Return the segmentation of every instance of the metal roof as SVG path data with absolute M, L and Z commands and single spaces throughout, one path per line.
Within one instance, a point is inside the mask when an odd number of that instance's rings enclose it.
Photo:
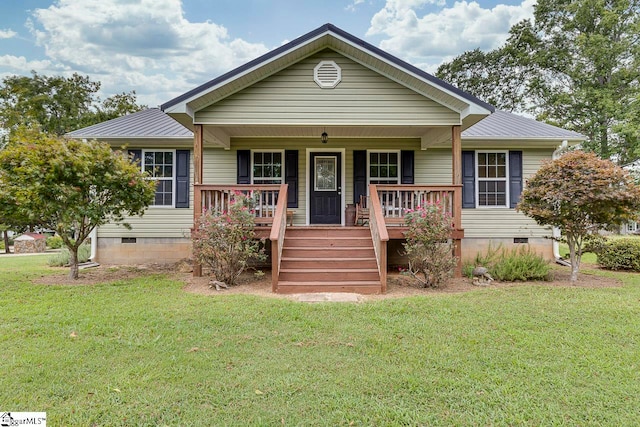
M 67 133 L 66 137 L 77 139 L 120 139 L 118 138 L 129 139 L 137 138 L 148 139 L 158 138 L 167 139 L 193 139 L 193 133 L 168 115 L 157 108 L 150 108 L 74 131 Z
M 331 36 L 335 39 L 343 40 L 360 51 L 379 59 L 386 63 L 391 64 L 398 69 L 438 88 L 442 91 L 452 94 L 459 99 L 463 99 L 470 104 L 478 106 L 492 113 L 495 108 L 489 104 L 414 66 L 366 42 L 331 24 L 328 23 L 235 69 L 197 87 L 159 106 L 164 112 L 185 102 L 191 102 L 213 90 L 251 72 L 309 44 L 319 40 L 324 36 Z M 329 46 L 329 41 L 321 42 L 325 47 Z
M 95 139 L 193 139 L 193 133 L 165 113 L 156 108 L 151 108 L 71 132 L 65 135 L 70 138 Z M 508 112 L 498 110 L 489 116 L 462 132 L 462 140 L 556 140 L 582 141 L 586 139 L 583 135 L 554 126 Z
M 467 140 L 476 139 L 512 139 L 516 140 L 529 139 L 537 139 L 584 141 L 586 137 L 576 132 L 567 130 L 528 118 L 504 111 L 498 110 L 462 132 L 462 138 Z

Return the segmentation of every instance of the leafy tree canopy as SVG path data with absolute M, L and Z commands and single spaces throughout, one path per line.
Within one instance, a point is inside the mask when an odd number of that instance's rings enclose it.
M 546 163 L 528 181 L 517 209 L 535 220 L 538 224 L 558 227 L 566 238 L 569 246 L 572 268 L 571 281 L 577 280 L 584 239 L 604 228 L 635 219 L 640 211 L 640 189 L 628 172 L 608 160 L 599 159 L 594 153 L 589 153 L 578 150 L 566 153 L 557 159 Z
M 95 227 L 110 222 L 123 222 L 126 215 L 142 215 L 145 209 L 153 202 L 155 193 L 155 182 L 145 179 L 138 165 L 133 164 L 122 152 L 113 151 L 109 145 L 96 142 L 84 142 L 53 136 L 31 129 L 21 127 L 16 129 L 5 149 L 0 151 L 0 218 L 5 218 L 9 224 L 25 222 L 54 230 L 60 235 L 71 254 L 71 278 L 78 279 L 77 250 Z
M 640 158 L 640 0 L 539 0 L 535 6 L 534 21 L 523 20 L 512 27 L 507 42 L 501 47 L 487 53 L 476 50 L 465 53 L 439 68 L 436 75 L 502 109 L 510 111 L 533 113 L 539 119 L 564 128 L 575 130 L 587 136 L 585 149 L 596 152 L 601 158 L 614 158 L 622 165 Z
M 102 85 L 98 82 L 91 81 L 89 77 L 73 73 L 72 77 L 52 76 L 44 76 L 33 71 L 31 76 L 11 76 L 4 78 L 0 87 L 0 127 L 11 132 L 21 125 L 40 128 L 43 132 L 61 136 L 70 131 L 84 127 L 140 110 L 147 107 L 137 104 L 135 91 L 114 95 L 102 101 L 96 95 Z

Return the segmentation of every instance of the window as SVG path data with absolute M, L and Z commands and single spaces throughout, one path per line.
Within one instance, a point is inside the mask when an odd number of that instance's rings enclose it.
M 142 168 L 148 174 L 149 179 L 157 181 L 155 198 L 153 206 L 173 206 L 174 184 L 174 151 L 144 151 L 142 158 Z
M 508 188 L 507 152 L 477 152 L 477 172 L 476 176 L 477 182 L 477 199 L 479 207 L 507 207 L 508 199 L 507 186 Z
M 399 161 L 399 152 L 377 152 L 369 151 L 369 184 L 399 184 L 399 179 L 400 164 Z
M 253 164 L 252 171 L 252 179 L 254 184 L 281 184 L 283 181 L 283 151 L 254 151 L 252 154 L 252 160 Z

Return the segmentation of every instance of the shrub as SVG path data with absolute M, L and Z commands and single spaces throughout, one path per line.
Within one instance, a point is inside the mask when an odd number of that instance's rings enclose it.
M 198 219 L 192 238 L 194 259 L 211 270 L 211 274 L 218 280 L 230 285 L 234 285 L 237 279 L 246 268 L 251 260 L 261 261 L 265 259 L 264 250 L 260 241 L 256 239 L 255 230 L 255 218 L 253 208 L 253 200 L 237 192 L 231 201 L 228 212 L 209 212 Z
M 52 236 L 47 238 L 46 243 L 47 247 L 51 248 L 52 249 L 58 249 L 62 248 L 63 244 L 62 238 L 59 236 Z
M 588 252 L 598 254 L 604 247 L 607 243 L 608 239 L 604 236 L 596 233 L 597 234 L 591 234 L 585 237 L 582 252 L 584 253 Z
M 48 261 L 49 266 L 56 267 L 61 267 L 69 265 L 70 258 L 69 251 L 66 247 L 62 247 L 62 250 L 58 253 L 50 257 Z M 91 253 L 91 246 L 88 244 L 82 244 L 78 250 L 78 262 L 83 263 L 89 261 Z
M 640 239 L 634 238 L 625 238 L 621 239 L 611 240 L 606 243 L 598 253 L 597 262 L 603 268 L 614 270 L 623 270 L 640 271 Z
M 409 262 L 409 273 L 424 287 L 442 287 L 452 275 L 458 259 L 453 256 L 453 243 L 450 238 L 452 230 L 452 219 L 450 215 L 439 203 L 426 205 L 408 213 L 404 219 L 409 229 L 405 233 L 406 241 L 403 245 Z
M 483 266 L 489 270 L 489 273 L 495 280 L 504 281 L 551 280 L 551 266 L 543 257 L 535 252 L 528 246 L 515 247 L 510 250 L 505 249 L 500 245 L 494 248 L 491 244 L 485 254 L 477 254 L 474 261 L 474 265 Z M 465 275 L 471 276 L 471 272 L 473 265 L 469 265 L 464 268 Z

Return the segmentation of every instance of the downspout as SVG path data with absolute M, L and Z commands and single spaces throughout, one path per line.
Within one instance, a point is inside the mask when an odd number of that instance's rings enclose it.
M 97 227 L 94 227 L 89 236 L 90 237 L 91 245 L 91 251 L 89 259 L 93 262 L 95 262 L 95 259 L 97 251 Z
M 552 227 L 553 247 L 553 255 L 556 263 L 566 266 L 571 266 L 567 261 L 563 260 L 559 252 L 559 240 L 558 240 L 561 236 L 561 230 L 557 227 Z M 568 140 L 563 140 L 560 146 L 553 152 L 552 156 L 552 160 L 556 160 L 560 157 L 563 151 L 565 151 L 568 146 Z

